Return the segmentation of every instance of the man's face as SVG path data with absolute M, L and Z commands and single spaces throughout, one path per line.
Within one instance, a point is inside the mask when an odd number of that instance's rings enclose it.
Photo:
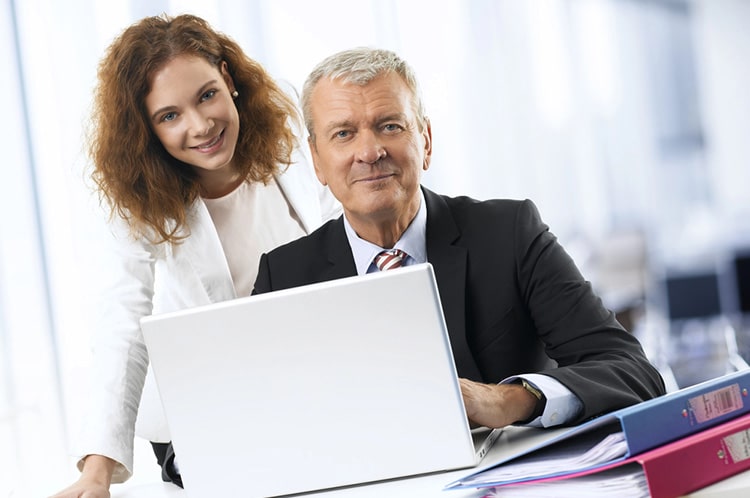
M 320 181 L 328 187 L 341 203 L 351 223 L 390 223 L 415 214 L 419 204 L 419 188 L 421 172 L 428 169 L 431 155 L 431 131 L 428 123 L 420 130 L 410 91 L 399 75 L 391 73 L 379 77 L 363 86 L 322 79 L 316 85 L 311 95 L 310 107 L 312 115 L 314 137 L 310 144 L 316 173 Z

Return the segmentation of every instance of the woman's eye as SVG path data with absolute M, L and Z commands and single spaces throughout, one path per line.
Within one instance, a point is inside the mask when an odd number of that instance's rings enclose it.
M 171 112 L 166 114 L 162 117 L 162 121 L 171 121 L 175 119 L 176 119 L 177 115 L 175 112 Z
M 216 92 L 216 90 L 208 90 L 210 91 L 206 91 L 201 97 L 201 102 L 211 99 L 215 94 Z

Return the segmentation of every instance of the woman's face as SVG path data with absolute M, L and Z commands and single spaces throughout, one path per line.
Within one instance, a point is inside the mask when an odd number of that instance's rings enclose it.
M 150 92 L 146 97 L 146 106 L 151 127 L 168 153 L 177 159 L 194 167 L 203 180 L 229 178 L 235 174 L 232 162 L 239 132 L 239 116 L 231 94 L 234 90 L 234 85 L 224 66 L 217 68 L 204 59 L 196 56 L 179 56 L 166 64 L 154 74 Z

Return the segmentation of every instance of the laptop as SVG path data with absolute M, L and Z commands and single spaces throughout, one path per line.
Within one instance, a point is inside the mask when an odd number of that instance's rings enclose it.
M 142 329 L 170 430 L 185 490 L 190 497 L 235 496 L 238 485 L 251 496 L 275 496 L 313 491 L 476 466 L 500 431 L 472 433 L 467 421 L 432 266 L 428 263 L 357 277 L 352 277 L 142 318 Z

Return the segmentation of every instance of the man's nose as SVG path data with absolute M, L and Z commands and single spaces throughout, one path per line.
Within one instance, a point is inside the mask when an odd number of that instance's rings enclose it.
M 387 155 L 386 151 L 376 134 L 369 132 L 365 132 L 359 134 L 357 146 L 357 160 L 364 163 L 373 164 Z

